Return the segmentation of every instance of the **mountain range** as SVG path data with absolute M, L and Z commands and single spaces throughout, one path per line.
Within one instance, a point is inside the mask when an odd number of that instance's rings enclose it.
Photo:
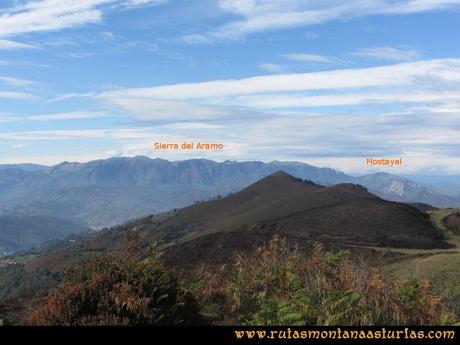
M 97 230 L 110 227 L 147 216 L 185 207 L 201 201 L 219 198 L 238 191 L 273 173 L 281 170 L 295 177 L 310 181 L 318 185 L 329 186 L 345 183 L 359 184 L 365 187 L 372 193 L 386 200 L 410 203 L 421 203 L 443 208 L 460 206 L 460 197 L 441 193 L 432 186 L 386 173 L 379 173 L 355 177 L 333 169 L 315 167 L 306 163 L 274 161 L 267 163 L 257 161 L 243 162 L 230 161 L 218 162 L 202 159 L 198 159 L 173 162 L 161 159 L 152 159 L 140 156 L 131 158 L 114 158 L 83 163 L 74 163 L 66 162 L 50 167 L 31 164 L 0 165 L 0 215 L 26 220 L 30 217 L 46 217 L 76 224 L 83 229 L 89 228 Z M 26 232 L 30 230 L 31 226 L 23 223 Z
M 280 171 L 263 178 L 242 190 L 224 197 L 191 205 L 187 207 L 155 216 L 148 216 L 129 223 L 67 240 L 54 242 L 35 252 L 35 259 L 27 264 L 29 270 L 39 269 L 62 270 L 93 255 L 126 251 L 125 233 L 127 229 L 134 232 L 139 236 L 141 249 L 155 241 L 164 252 L 164 259 L 168 264 L 182 268 L 202 263 L 221 264 L 227 262 L 237 252 L 253 250 L 276 235 L 283 237 L 294 246 L 307 246 L 318 241 L 332 247 L 358 248 L 362 252 L 374 247 L 431 249 L 429 248 L 451 248 L 443 239 L 443 234 L 431 223 L 429 215 L 408 204 L 383 200 L 359 185 L 348 183 L 325 187 Z
M 443 236 L 432 224 L 427 214 L 410 205 L 384 200 L 371 193 L 362 186 L 348 183 L 326 187 L 288 175 L 284 172 L 276 172 L 235 194 L 222 199 L 203 203 L 182 209 L 159 223 L 137 222 L 132 228 L 147 237 L 152 237 L 161 243 L 166 239 L 170 241 L 172 232 L 177 236 L 173 242 L 165 245 L 165 259 L 172 264 L 181 267 L 199 263 L 224 263 L 237 252 L 252 250 L 267 242 L 274 236 L 282 237 L 295 246 L 303 246 L 313 242 L 319 242 L 335 247 L 360 247 L 364 249 L 370 247 L 413 248 L 448 248 L 450 245 L 443 241 Z

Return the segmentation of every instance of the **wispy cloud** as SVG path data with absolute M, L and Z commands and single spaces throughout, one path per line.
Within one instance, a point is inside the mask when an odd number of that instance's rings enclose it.
M 108 158 L 112 156 L 107 154 L 90 153 L 86 154 L 65 153 L 57 154 L 43 154 L 37 155 L 36 152 L 25 154 L 21 152 L 21 154 L 16 153 L 15 157 L 7 157 L 9 158 L 0 157 L 0 164 L 11 164 L 29 162 L 42 165 L 47 165 L 51 166 L 65 161 L 76 162 L 86 162 L 99 159 Z
M 65 140 L 78 139 L 101 138 L 106 137 L 108 132 L 105 130 L 57 130 L 53 131 L 28 131 L 18 132 L 0 133 L 0 139 L 7 140 L 35 141 L 46 140 Z
M 438 104 L 432 104 L 428 106 L 420 107 L 415 107 L 411 110 L 414 112 L 426 112 L 430 113 L 447 114 L 457 114 L 459 117 L 459 121 L 460 119 L 460 102 L 444 102 L 446 103 Z
M 29 44 L 22 43 L 8 40 L 0 39 L 0 50 L 8 50 L 27 49 L 38 49 L 38 47 L 33 45 Z
M 21 150 L 27 148 L 27 146 L 23 144 L 13 144 L 15 145 L 11 145 L 11 148 L 14 150 Z
M 8 91 L 0 91 L 0 99 L 5 99 L 20 100 L 35 99 L 38 97 L 37 96 L 27 93 L 22 92 Z
M 132 8 L 149 5 L 159 5 L 168 1 L 162 0 L 130 0 L 126 1 L 118 0 L 81 0 L 77 1 L 71 0 L 29 0 L 2 10 L 0 16 L 0 45 L 0 49 L 15 49 L 34 48 L 33 45 L 3 39 L 27 33 L 54 31 L 84 26 L 90 24 L 96 24 L 101 22 L 103 18 L 104 12 L 121 7 Z
M 69 112 L 61 113 L 45 114 L 28 116 L 24 116 L 3 114 L 0 118 L 0 122 L 44 122 L 51 121 L 74 120 L 89 119 L 105 117 L 111 116 L 112 115 L 106 112 L 96 111 L 79 111 L 75 112 Z
M 162 4 L 161 0 L 23 0 L 7 2 L 16 6 L 0 9 L 0 49 L 11 49 L 0 62 L 6 76 L 0 79 L 0 98 L 4 106 L 0 115 L 0 141 L 9 161 L 39 161 L 80 160 L 110 156 L 143 154 L 172 159 L 203 157 L 226 160 L 275 159 L 297 160 L 358 172 L 363 166 L 363 156 L 403 156 L 408 164 L 403 169 L 426 169 L 433 166 L 442 166 L 454 170 L 460 167 L 459 149 L 460 59 L 421 60 L 420 51 L 429 52 L 440 47 L 416 38 L 430 28 L 411 29 L 404 37 L 405 46 L 398 45 L 402 39 L 389 36 L 391 32 L 376 31 L 372 37 L 375 46 L 355 44 L 368 41 L 371 36 L 360 29 L 364 22 L 373 22 L 372 17 L 350 25 L 350 30 L 336 35 L 336 27 L 311 27 L 320 23 L 351 20 L 356 17 L 394 15 L 444 9 L 460 5 L 460 1 L 408 0 L 347 1 L 263 0 L 217 0 L 205 9 L 212 1 L 173 2 L 167 16 L 152 9 L 135 11 L 122 17 L 113 13 Z M 152 141 L 179 142 L 192 141 L 223 142 L 226 149 L 220 152 L 159 152 L 152 149 Z M 262 41 L 249 45 L 224 44 L 221 48 L 176 47 L 178 37 L 184 32 L 192 33 L 182 39 L 192 43 L 239 40 L 251 35 L 311 26 L 302 31 L 260 37 Z M 44 81 L 46 86 L 35 91 L 41 97 L 38 102 L 24 102 L 35 97 L 26 90 L 34 85 L 27 75 Z M 34 65 L 20 58 L 37 63 L 51 61 L 57 69 L 46 71 L 23 70 Z M 342 68 L 344 61 L 334 57 L 347 52 L 354 55 L 352 68 Z M 446 44 L 434 55 L 454 58 L 457 51 Z M 93 61 L 69 61 L 63 57 L 82 58 L 93 52 L 99 57 Z M 443 37 L 448 30 L 442 25 L 432 31 L 432 37 Z M 247 55 L 247 66 L 242 70 L 236 57 Z M 291 73 L 296 68 L 307 66 L 310 73 Z M 453 20 L 452 15 L 439 14 L 435 20 Z M 414 25 L 424 25 L 424 17 L 414 16 Z M 164 52 L 169 47 L 183 51 L 184 55 Z M 371 59 L 384 66 L 368 68 Z M 318 29 L 321 40 L 305 40 L 319 37 L 309 31 Z M 18 52 L 13 50 L 37 47 L 41 49 Z M 186 6 L 187 17 L 177 15 Z M 126 31 L 129 19 L 137 21 Z M 111 85 L 126 82 L 127 88 Z M 354 41 L 351 47 L 344 37 Z M 382 27 L 389 23 L 382 17 Z M 27 150 L 18 149 L 26 143 Z
M 40 1 L 28 1 L 13 8 L 7 9 L 8 12 L 0 16 L 0 36 L 10 36 L 24 33 L 50 31 L 74 27 L 92 23 L 97 23 L 101 21 L 102 14 L 98 6 L 113 2 L 113 0 L 83 0 L 79 1 L 65 0 L 42 0 Z
M 163 120 L 168 119 L 169 122 L 181 120 L 200 119 L 211 119 L 220 117 L 229 114 L 226 110 L 221 107 L 191 102 L 176 100 L 153 99 L 144 97 L 126 97 L 121 94 L 118 96 L 113 92 L 109 97 L 107 93 L 101 96 L 96 96 L 100 99 L 115 105 L 126 111 L 131 115 L 140 120 Z
M 36 84 L 36 82 L 28 80 L 10 77 L 4 76 L 0 76 L 0 82 L 1 82 L 6 85 L 13 86 L 21 88 L 27 88 L 32 86 Z
M 458 106 L 460 102 L 460 59 L 441 59 L 402 63 L 370 68 L 341 69 L 319 72 L 262 76 L 235 80 L 217 80 L 208 82 L 166 85 L 157 87 L 119 89 L 103 93 L 96 97 L 105 102 L 121 107 L 124 113 L 143 120 L 161 120 L 164 127 L 158 127 L 148 136 L 125 145 L 122 151 L 126 155 L 143 154 L 172 159 L 182 159 L 188 157 L 183 154 L 154 151 L 150 144 L 152 140 L 183 141 L 192 138 L 216 138 L 221 142 L 230 143 L 231 150 L 205 157 L 217 159 L 280 159 L 299 160 L 322 166 L 328 166 L 354 172 L 362 171 L 364 158 L 368 156 L 387 156 L 404 157 L 409 164 L 399 171 L 408 173 L 435 167 L 454 172 L 459 161 L 458 150 L 460 146 Z M 182 127 L 173 124 L 187 122 L 192 123 L 226 124 L 221 128 Z M 381 112 L 387 107 L 397 111 Z
M 64 101 L 72 99 L 85 98 L 92 97 L 96 96 L 96 94 L 91 92 L 89 93 L 69 93 L 61 95 L 58 95 L 57 97 L 47 100 L 47 103 L 51 103 Z
M 429 92 L 411 91 L 405 90 L 405 92 L 392 93 L 387 91 L 378 93 L 366 92 L 359 92 L 339 94 L 334 94 L 314 96 L 286 96 L 280 95 L 244 96 L 238 97 L 237 101 L 251 108 L 262 109 L 305 108 L 319 107 L 342 106 L 380 104 L 420 103 L 431 102 L 447 102 L 460 99 L 458 92 Z
M 123 2 L 123 6 L 130 8 L 146 6 L 155 6 L 164 4 L 170 1 L 168 0 L 128 0 Z
M 38 141 L 72 140 L 73 139 L 91 139 L 108 138 L 124 140 L 144 140 L 152 138 L 154 133 L 158 133 L 159 131 L 153 128 L 125 128 L 121 129 L 93 129 L 71 130 L 45 130 L 25 131 L 21 131 L 4 133 L 0 133 L 0 139 L 9 140 Z
M 220 80 L 198 83 L 167 85 L 157 87 L 121 89 L 103 93 L 97 97 L 110 102 L 121 102 L 129 108 L 129 102 L 133 100 L 142 101 L 163 101 L 159 105 L 168 105 L 167 101 L 178 101 L 185 102 L 193 100 L 199 104 L 217 105 L 215 104 L 239 105 L 244 106 L 234 97 L 247 96 L 257 97 L 267 93 L 269 97 L 286 95 L 288 93 L 295 94 L 295 98 L 306 96 L 302 93 L 308 92 L 308 96 L 312 96 L 311 92 L 323 92 L 320 96 L 325 96 L 324 92 L 329 92 L 330 96 L 336 96 L 339 90 L 367 89 L 359 91 L 365 93 L 375 93 L 373 88 L 379 88 L 380 93 L 385 86 L 394 92 L 403 88 L 414 92 L 423 90 L 423 86 L 416 82 L 428 78 L 437 81 L 441 89 L 443 83 L 460 83 L 460 59 L 441 59 L 439 60 L 428 60 L 368 68 L 342 69 L 320 72 L 263 76 L 234 80 Z
M 121 107 L 125 113 L 144 119 L 163 120 L 167 126 L 168 137 L 162 137 L 162 130 L 152 132 L 151 136 L 125 145 L 122 151 L 126 155 L 143 154 L 172 159 L 184 159 L 184 154 L 154 151 L 150 144 L 152 140 L 174 138 L 180 141 L 189 138 L 216 138 L 221 142 L 229 142 L 234 149 L 205 157 L 217 159 L 255 159 L 262 157 L 267 160 L 282 158 L 309 162 L 313 164 L 332 167 L 354 172 L 362 171 L 364 158 L 368 156 L 387 156 L 404 157 L 410 164 L 400 170 L 407 173 L 435 167 L 453 172 L 460 161 L 456 156 L 460 145 L 457 106 L 460 102 L 460 59 L 440 59 L 394 64 L 386 66 L 367 68 L 344 69 L 296 74 L 273 75 L 235 80 L 220 80 L 198 83 L 167 85 L 152 88 L 120 89 L 100 94 L 98 98 Z M 206 115 L 210 109 L 217 112 L 206 119 L 219 124 L 225 123 L 225 129 L 218 128 L 200 129 L 174 127 L 174 122 L 187 121 L 202 121 L 205 116 L 199 112 L 203 108 Z M 383 114 L 376 113 L 376 104 L 394 105 L 400 111 Z M 341 106 L 339 114 L 329 113 L 328 107 Z M 190 112 L 185 110 L 189 105 L 199 107 Z M 366 107 L 360 112 L 356 110 L 356 106 Z M 225 122 L 219 122 L 217 114 L 221 116 Z M 430 133 L 427 138 L 427 127 Z
M 453 7 L 460 5 L 460 0 L 404 0 L 406 1 L 394 2 L 393 1 L 392 5 L 385 9 L 385 13 L 395 13 L 406 14 L 436 10 L 441 10 Z
M 249 34 L 268 31 L 293 28 L 318 24 L 343 18 L 361 17 L 371 15 L 402 14 L 413 13 L 444 9 L 460 5 L 460 0 L 402 0 L 396 2 L 392 0 L 368 1 L 346 1 L 334 0 L 318 2 L 299 0 L 251 0 L 247 1 L 237 0 L 220 0 L 219 3 L 222 10 L 241 18 L 229 22 L 220 27 L 205 33 L 199 32 L 185 35 L 181 38 L 188 43 L 207 43 L 224 40 L 233 40 L 240 39 Z
M 300 53 L 292 53 L 290 54 L 286 54 L 282 55 L 283 58 L 294 61 L 301 62 L 326 63 L 333 63 L 337 62 L 337 59 L 332 57 L 321 55 L 312 54 Z
M 435 167 L 441 167 L 453 173 L 459 173 L 460 159 L 456 151 L 460 146 L 460 141 L 457 114 L 431 114 L 421 113 L 409 115 L 405 114 L 385 114 L 373 116 L 361 116 L 357 114 L 316 114 L 302 113 L 248 121 L 242 117 L 224 126 L 210 126 L 205 123 L 195 122 L 159 125 L 154 127 L 92 130 L 87 129 L 77 130 L 29 131 L 9 133 L 0 133 L 0 139 L 21 143 L 83 140 L 90 142 L 101 140 L 115 140 L 119 145 L 118 154 L 131 156 L 139 154 L 172 159 L 196 158 L 196 152 L 189 153 L 154 150 L 152 143 L 157 142 L 211 141 L 225 143 L 225 150 L 220 152 L 201 152 L 200 157 L 223 160 L 227 159 L 250 160 L 262 158 L 266 161 L 283 159 L 303 161 L 320 166 L 328 166 L 352 172 L 365 172 L 365 158 L 369 156 L 385 156 L 404 157 L 407 164 L 395 172 L 416 172 Z M 63 161 L 74 159 L 70 153 Z M 431 129 L 427 137 L 427 128 Z M 103 153 L 96 158 L 103 158 Z M 58 156 L 54 162 L 58 162 Z
M 260 63 L 259 66 L 259 68 L 267 72 L 277 74 L 282 73 L 286 71 L 285 67 L 281 65 L 272 63 Z
M 419 59 L 421 57 L 421 53 L 417 50 L 411 49 L 399 49 L 391 47 L 375 47 L 373 48 L 365 48 L 357 50 L 351 53 L 351 55 L 359 57 L 369 58 L 378 60 L 399 61 L 410 61 Z
M 41 68 L 50 68 L 54 67 L 54 66 L 46 64 L 42 64 L 33 62 L 31 61 L 11 60 L 0 60 L 0 66 L 15 66 L 22 67 Z

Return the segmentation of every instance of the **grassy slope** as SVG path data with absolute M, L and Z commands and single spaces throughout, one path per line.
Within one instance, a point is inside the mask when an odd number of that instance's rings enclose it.
M 439 229 L 443 234 L 446 241 L 455 246 L 455 248 L 445 249 L 415 249 L 360 246 L 348 246 L 360 249 L 370 249 L 382 253 L 392 253 L 397 255 L 389 255 L 388 258 L 380 258 L 379 264 L 383 267 L 383 271 L 396 279 L 428 279 L 432 281 L 436 290 L 438 290 L 446 304 L 460 319 L 460 236 L 453 234 L 453 232 L 445 227 L 442 220 L 449 215 L 460 210 L 460 209 L 442 209 L 429 212 L 433 225 Z
M 387 272 L 398 278 L 407 279 L 415 278 L 422 279 L 431 279 L 436 287 L 447 300 L 449 300 L 453 307 L 458 313 L 460 310 L 460 236 L 455 235 L 443 225 L 442 219 L 454 212 L 458 211 L 458 209 L 444 209 L 430 212 L 431 218 L 434 225 L 443 232 L 444 236 L 448 242 L 456 246 L 456 248 L 444 250 L 404 250 L 404 254 L 408 254 L 405 258 L 394 263 L 388 264 L 385 268 Z M 397 249 L 392 250 L 397 252 Z
M 448 242 L 456 246 L 456 248 L 444 250 L 416 250 L 411 252 L 411 250 L 404 250 L 404 254 L 417 254 L 409 259 L 400 262 L 389 268 L 398 276 L 407 277 L 414 277 L 425 278 L 439 276 L 450 281 L 460 284 L 460 237 L 455 235 L 442 224 L 442 219 L 453 212 L 457 211 L 457 209 L 444 209 L 430 212 L 431 218 L 434 225 L 443 232 L 444 236 Z

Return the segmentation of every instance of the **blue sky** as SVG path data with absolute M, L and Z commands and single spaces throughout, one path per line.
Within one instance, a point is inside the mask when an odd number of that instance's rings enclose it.
M 404 158 L 404 166 L 388 169 L 392 173 L 460 174 L 460 0 L 377 0 L 373 1 L 241 0 L 79 0 L 3 0 L 0 5 L 0 163 L 31 162 L 45 164 L 123 156 L 143 155 L 174 160 L 193 158 L 245 160 L 295 160 L 355 173 L 384 170 L 365 166 L 366 157 Z M 152 142 L 181 143 L 185 141 L 225 143 L 225 150 L 212 152 L 188 151 L 154 151 Z

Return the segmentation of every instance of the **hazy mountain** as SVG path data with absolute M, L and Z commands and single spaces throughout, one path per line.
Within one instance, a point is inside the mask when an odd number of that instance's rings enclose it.
M 442 182 L 437 182 L 432 184 L 433 188 L 440 193 L 450 196 L 456 197 L 460 197 L 460 183 L 457 183 L 446 181 Z
M 413 180 L 432 187 L 439 193 L 450 196 L 460 197 L 460 175 L 409 175 L 405 177 Z
M 50 167 L 41 167 L 32 168 L 27 165 L 13 166 L 0 170 L 0 214 L 17 215 L 44 215 L 67 219 L 96 229 L 115 225 L 140 217 L 190 205 L 197 201 L 205 200 L 237 191 L 274 172 L 282 170 L 294 176 L 328 186 L 343 183 L 358 183 L 365 186 L 381 197 L 393 200 L 408 202 L 420 202 L 440 207 L 460 205 L 460 201 L 456 198 L 446 196 L 419 183 L 387 174 L 376 174 L 359 177 L 353 177 L 332 169 L 315 167 L 304 163 L 292 162 L 245 162 L 227 161 L 219 163 L 214 161 L 199 159 L 171 162 L 163 159 L 152 159 L 144 157 L 114 158 L 83 163 L 72 163 L 66 162 Z
M 385 199 L 394 201 L 414 203 L 423 203 L 441 208 L 460 205 L 460 199 L 442 194 L 434 189 L 434 188 L 411 180 L 386 173 L 375 173 L 357 178 L 356 182 L 368 188 L 377 195 Z
M 127 186 L 131 185 L 155 187 L 163 187 L 167 185 L 182 186 L 200 185 L 205 186 L 218 186 L 223 185 L 238 188 L 243 184 L 254 182 L 259 179 L 282 168 L 294 175 L 320 183 L 334 184 L 352 179 L 352 177 L 332 169 L 315 167 L 304 163 L 290 162 L 277 162 L 265 163 L 256 161 L 248 162 L 225 161 L 221 163 L 203 159 L 196 159 L 172 162 L 161 159 L 152 159 L 145 157 L 136 157 L 132 158 L 115 158 L 93 161 L 86 163 L 70 163 L 66 162 L 31 173 L 21 181 L 21 186 L 26 186 L 34 189 L 70 187 L 91 185 L 106 186 Z
M 175 208 L 184 207 L 194 201 L 207 199 L 216 192 L 212 189 L 205 189 L 198 187 L 193 189 L 179 188 L 158 188 L 143 186 L 91 186 L 68 187 L 49 190 L 46 194 L 37 192 L 25 197 L 14 198 L 4 203 L 3 214 L 10 215 L 35 215 L 58 216 L 84 225 L 96 229 L 122 224 L 127 221 L 140 218 L 150 214 L 163 212 Z
M 64 216 L 68 219 L 96 228 L 115 225 L 145 215 L 162 212 L 170 209 L 183 207 L 192 203 L 236 191 L 281 168 L 297 176 L 325 184 L 330 184 L 348 181 L 352 178 L 333 169 L 317 168 L 307 164 L 291 162 L 274 162 L 270 163 L 256 162 L 235 162 L 227 161 L 222 163 L 206 160 L 192 160 L 173 162 L 160 159 L 150 159 L 143 156 L 133 158 L 115 158 L 84 163 L 63 163 L 55 166 L 33 171 L 27 171 L 20 169 L 10 169 L 0 170 L 0 206 L 4 214 L 39 215 Z
M 124 233 L 126 229 L 131 229 L 141 236 L 143 246 L 155 240 L 166 250 L 165 259 L 170 263 L 182 265 L 197 261 L 222 262 L 231 257 L 235 250 L 249 250 L 276 235 L 280 235 L 295 244 L 305 244 L 317 241 L 338 246 L 344 245 L 419 248 L 445 248 L 449 245 L 442 241 L 442 234 L 431 224 L 429 216 L 415 208 L 406 204 L 387 201 L 379 198 L 357 184 L 342 184 L 326 187 L 296 178 L 283 172 L 279 172 L 268 176 L 241 191 L 219 199 L 200 203 L 156 217 L 150 216 L 125 225 L 95 233 L 72 244 L 63 243 L 45 251 L 30 265 L 36 268 L 52 267 L 62 269 L 66 266 L 96 253 L 124 251 L 125 239 Z
M 68 221 L 53 217 L 39 216 L 0 216 L 0 255 L 6 255 L 13 252 L 30 249 L 47 241 L 62 238 L 71 233 L 81 233 L 91 231 L 89 229 Z
M 460 184 L 460 175 L 452 175 L 454 174 L 446 175 L 423 175 L 417 174 L 419 175 L 404 175 L 403 177 L 419 182 L 424 184 L 433 185 L 440 182 L 450 182 L 458 184 Z
M 18 169 L 28 171 L 33 171 L 40 170 L 47 167 L 41 165 L 26 163 L 24 164 L 0 164 L 0 170 L 5 169 Z

